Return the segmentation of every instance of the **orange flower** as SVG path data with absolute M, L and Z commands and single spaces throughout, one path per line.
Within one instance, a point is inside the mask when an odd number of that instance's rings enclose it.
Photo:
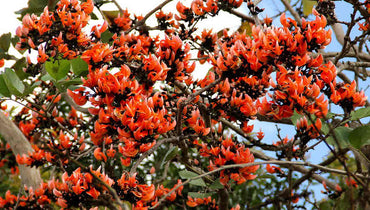
M 4 66 L 5 60 L 6 59 L 0 59 L 0 68 Z
M 138 185 L 138 188 L 139 190 L 142 194 L 141 200 L 144 201 L 149 201 L 154 197 L 155 193 L 155 189 L 154 185 L 149 185 L 151 186 L 145 185 Z
M 347 177 L 345 180 L 346 185 L 350 187 L 351 186 L 355 187 L 356 189 L 358 186 L 358 185 L 356 181 L 354 179 L 350 178 Z
M 45 51 L 44 47 L 40 45 L 38 49 L 38 56 L 37 60 L 39 64 L 40 63 L 41 64 L 46 62 L 49 57 L 45 52 Z
M 129 167 L 131 163 L 131 158 L 125 158 L 121 157 L 120 160 L 121 160 L 121 164 L 127 167 Z
M 97 160 L 101 161 L 102 159 L 105 163 L 107 160 L 107 159 L 106 155 L 102 152 L 100 147 L 97 147 L 94 151 L 94 156 Z
M 116 152 L 117 151 L 113 148 L 113 144 L 111 144 L 110 149 L 108 149 L 106 153 L 108 154 L 106 155 L 110 158 L 113 158 L 115 156 Z
M 274 166 L 270 166 L 270 164 L 267 164 L 266 167 L 267 172 L 272 173 L 283 173 L 281 169 L 278 167 Z
M 78 93 L 74 93 L 74 92 L 68 89 L 67 90 L 68 95 L 73 99 L 76 104 L 81 106 L 85 104 L 86 104 L 87 100 L 86 96 L 83 96 L 82 91 L 84 91 L 84 88 L 82 87 L 77 89 L 74 91 L 78 91 Z
M 66 200 L 61 198 L 57 198 L 57 204 L 63 208 L 67 208 L 68 206 L 68 205 Z

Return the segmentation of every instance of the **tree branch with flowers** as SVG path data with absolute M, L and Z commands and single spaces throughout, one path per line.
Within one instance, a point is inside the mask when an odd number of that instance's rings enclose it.
M 339 205 L 366 209 L 370 204 L 369 104 L 361 83 L 369 78 L 369 49 L 366 41 L 369 37 L 370 1 L 345 1 L 352 6 L 354 13 L 347 22 L 336 19 L 334 1 L 321 0 L 312 5 L 306 0 L 293 2 L 280 0 L 286 10 L 274 18 L 262 18 L 263 9 L 258 1 L 224 0 L 162 1 L 146 14 L 131 14 L 129 9 L 123 9 L 119 1 L 66 0 L 44 2 L 35 7 L 35 0 L 29 0 L 29 7 L 21 10 L 22 22 L 13 36 L 7 33 L 0 37 L 1 65 L 13 61 L 13 66 L 4 68 L 0 76 L 0 104 L 4 114 L 0 113 L 0 152 L 1 173 L 6 175 L 5 188 L 0 185 L 0 207 L 7 209 L 97 208 L 124 209 L 198 208 L 205 209 L 257 209 L 268 207 L 292 209 L 299 208 L 335 208 Z M 235 32 L 225 29 L 219 32 L 197 28 L 202 21 L 221 15 L 224 11 L 241 19 L 241 27 Z M 256 121 L 277 124 L 275 139 L 267 139 L 268 130 L 253 128 Z M 328 152 L 321 163 L 315 165 L 307 156 L 321 146 L 325 147 Z M 342 46 L 336 53 L 325 49 L 331 43 L 333 32 Z M 114 4 L 118 11 L 115 17 L 100 8 L 105 4 Z M 282 137 L 280 129 L 283 124 L 291 128 L 291 136 Z M 319 184 L 326 198 L 313 193 L 314 184 Z M 23 55 L 20 59 L 10 54 L 9 49 L 11 45 Z M 11 179 L 17 179 L 19 173 L 22 183 L 14 186 L 8 184 Z M 102 17 L 99 25 L 88 25 L 93 17 Z M 147 21 L 154 16 L 157 24 L 151 26 Z M 205 78 L 193 79 L 200 72 L 205 72 Z M 10 107 L 15 103 L 23 105 L 17 110 Z M 276 17 L 281 26 L 271 24 Z M 350 36 L 356 29 L 359 35 Z M 355 74 L 352 80 L 349 71 Z M 246 11 L 237 10 L 245 6 Z

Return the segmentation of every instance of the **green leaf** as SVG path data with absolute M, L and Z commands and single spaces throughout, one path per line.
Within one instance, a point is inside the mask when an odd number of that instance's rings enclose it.
M 101 12 L 107 21 L 109 25 L 112 25 L 114 23 L 114 19 L 117 18 L 120 13 L 120 11 L 119 10 L 115 10 L 111 11 L 113 10 L 109 11 L 103 10 Z
M 348 143 L 349 134 L 351 133 L 352 129 L 347 127 L 342 126 L 334 129 L 334 131 L 336 138 L 341 146 L 347 146 L 349 142 Z M 336 146 L 338 146 L 331 135 L 327 140 L 328 143 L 333 145 Z
M 349 134 L 348 139 L 351 145 L 354 147 L 358 149 L 362 146 L 365 145 L 370 144 L 370 125 L 367 125 L 359 127 L 356 128 Z
M 4 80 L 3 75 L 2 73 L 0 76 L 0 95 L 3 97 L 9 97 L 11 96 L 10 91 L 9 91 L 7 86 Z
M 26 96 L 32 93 L 32 92 L 35 88 L 40 86 L 41 82 L 42 81 L 38 81 L 36 82 L 31 85 L 26 84 L 26 87 L 24 92 L 23 95 Z
M 198 176 L 198 175 L 197 173 L 186 170 L 182 170 L 184 171 L 180 171 L 179 174 L 182 179 L 188 179 Z
M 4 80 L 8 89 L 9 89 L 10 93 L 18 96 L 22 95 L 25 89 L 25 87 L 24 85 L 17 75 L 12 69 L 8 68 L 6 68 L 4 74 L 3 73 Z
M 85 61 L 80 58 L 76 58 L 71 60 L 70 61 L 72 68 L 73 73 L 77 76 L 83 76 L 87 75 L 88 71 L 88 65 Z
M 110 30 L 108 30 L 104 31 L 101 35 L 101 41 L 104 43 L 108 43 L 110 42 L 113 35 L 114 34 L 108 31 Z
M 42 13 L 46 5 L 47 7 L 49 0 L 29 0 L 28 3 L 28 7 L 15 12 L 17 14 L 21 14 L 20 20 L 27 14 L 34 14 L 38 15 Z
M 368 117 L 370 116 L 370 107 L 365 107 L 367 108 L 362 108 L 352 112 L 351 115 L 351 120 L 355 121 L 363 118 Z
M 93 13 L 90 14 L 92 20 L 98 20 L 99 19 L 97 15 L 93 12 Z
M 51 75 L 47 73 L 40 78 L 42 81 L 49 81 L 54 79 L 50 76 Z
M 71 89 L 70 86 L 77 85 L 81 85 L 83 83 L 81 79 L 82 78 L 74 78 L 76 79 L 66 80 L 62 80 L 56 83 L 56 85 L 61 92 L 65 92 L 67 89 Z
M 176 147 L 172 147 L 168 150 L 163 159 L 161 163 L 160 168 L 164 167 L 162 166 L 164 165 L 170 160 L 174 158 L 179 152 L 177 145 Z
M 351 128 L 345 127 L 339 127 L 334 130 L 334 131 L 337 138 L 340 142 L 348 143 L 348 137 L 350 133 L 352 130 Z
M 195 173 L 190 171 L 184 170 L 185 171 L 180 171 L 179 174 L 182 179 L 189 179 L 197 176 L 199 175 Z M 204 183 L 203 179 L 200 178 L 195 180 L 190 181 L 190 184 L 200 186 L 204 186 L 202 187 L 206 186 L 205 181 Z
M 307 16 L 311 14 L 312 10 L 312 9 L 317 3 L 316 1 L 310 0 L 302 0 L 303 10 L 304 15 Z
M 260 175 L 259 174 L 258 179 L 275 179 L 276 177 L 274 175 L 270 174 L 266 174 L 268 173 Z
M 49 74 L 52 77 L 57 81 L 62 79 L 66 76 L 70 69 L 70 62 L 67 60 L 57 60 L 55 61 L 49 61 L 45 62 L 45 68 L 46 70 Z
M 202 180 L 204 179 L 198 178 L 200 179 L 193 180 L 188 183 L 194 185 L 198 186 L 205 187 L 206 185 L 204 181 Z
M 8 34 L 4 34 L 0 36 L 0 48 L 5 52 L 7 52 L 10 46 L 11 40 L 11 33 L 6 33 Z
M 16 74 L 17 74 L 18 77 L 22 80 L 27 78 L 28 76 L 29 75 L 25 72 L 24 72 L 23 68 L 26 67 L 26 58 L 22 57 L 24 58 L 19 59 L 13 64 L 12 69 L 14 69 Z
M 252 34 L 252 28 L 249 21 L 243 21 L 237 31 L 241 33 L 245 32 L 246 35 L 251 36 Z
M 220 178 L 216 179 L 209 187 L 211 189 L 215 190 L 219 189 L 223 189 L 224 187 L 220 182 Z
M 215 193 L 206 193 L 192 192 L 188 192 L 188 196 L 189 196 L 193 198 L 206 198 L 213 195 Z
M 329 132 L 329 129 L 328 124 L 324 121 L 326 120 L 321 120 L 322 122 L 322 126 L 321 130 L 326 136 Z
M 319 204 L 319 209 L 324 210 L 331 210 L 333 208 L 330 202 L 328 201 L 324 201 Z
M 297 120 L 303 117 L 303 115 L 299 114 L 295 111 L 294 110 L 294 114 L 291 116 L 291 120 L 294 125 L 295 127 L 297 123 Z
M 16 46 L 16 45 L 19 41 L 20 40 L 18 36 L 15 36 L 11 38 L 11 42 L 14 47 Z

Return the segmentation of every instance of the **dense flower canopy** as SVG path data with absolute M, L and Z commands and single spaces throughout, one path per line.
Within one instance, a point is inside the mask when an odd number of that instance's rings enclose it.
M 62 0 L 57 3 L 55 8 L 45 8 L 40 15 L 28 14 L 23 17 L 21 26 L 15 31 L 20 40 L 16 45 L 17 50 L 36 50 L 38 55 L 36 63 L 28 62 L 25 68 L 28 81 L 40 85 L 40 90 L 31 91 L 27 104 L 15 117 L 18 127 L 32 144 L 33 152 L 15 155 L 12 167 L 16 173 L 16 163 L 41 168 L 53 168 L 54 173 L 36 189 L 25 187 L 25 195 L 17 196 L 8 191 L 0 200 L 0 208 L 13 209 L 15 204 L 20 208 L 50 208 L 56 205 L 65 209 L 104 206 L 111 208 L 123 207 L 129 203 L 133 209 L 146 209 L 173 205 L 195 207 L 205 206 L 211 209 L 226 209 L 222 202 L 222 191 L 230 192 L 235 186 L 248 184 L 262 174 L 261 169 L 292 179 L 280 167 L 268 165 L 261 167 L 254 162 L 256 158 L 273 161 L 252 149 L 258 147 L 277 152 L 278 160 L 305 160 L 304 155 L 310 148 L 307 142 L 324 141 L 329 137 L 323 131 L 323 125 L 329 122 L 329 104 L 339 105 L 346 115 L 367 103 L 365 92 L 356 90 L 356 82 L 348 83 L 338 81 L 335 61 L 326 60 L 320 53 L 332 41 L 332 30 L 327 27 L 327 17 L 313 9 L 314 20 L 302 19 L 298 22 L 282 13 L 280 17 L 281 27 L 273 26 L 267 17 L 264 23 L 257 19 L 250 23 L 250 31 L 232 32 L 225 30 L 219 33 L 206 29 L 200 32 L 196 27 L 197 22 L 216 15 L 221 11 L 231 11 L 246 3 L 252 15 L 257 16 L 262 10 L 251 1 L 233 0 L 194 0 L 188 6 L 180 1 L 176 4 L 176 12 L 169 13 L 159 10 L 154 12 L 159 26 L 153 29 L 161 31 L 163 36 L 152 36 L 150 27 L 145 25 L 145 17 L 132 15 L 128 10 L 124 10 L 110 22 L 105 22 L 87 29 L 94 7 L 93 1 Z M 281 138 L 279 142 L 269 145 L 263 142 L 264 131 L 256 131 L 251 121 L 262 117 L 271 121 L 283 121 L 298 115 L 302 116 L 295 123 L 296 134 L 293 139 Z M 204 79 L 195 80 L 192 76 L 202 62 L 212 65 Z M 287 197 L 288 203 L 296 203 L 303 194 L 295 193 L 291 187 Z M 185 185 L 190 182 L 200 192 L 208 196 L 194 197 Z M 149 171 L 138 166 L 146 161 L 153 162 L 151 173 L 159 174 L 148 178 Z M 164 160 L 157 164 L 150 155 L 161 149 L 167 151 L 158 157 Z M 170 164 L 185 169 L 177 174 L 167 170 Z M 366 24 L 360 23 L 360 30 L 368 31 L 368 18 Z M 357 186 L 355 179 L 347 179 L 348 186 Z M 330 185 L 335 194 L 339 194 L 343 189 Z M 167 172 L 173 176 L 170 181 L 166 180 Z M 229 128 L 239 135 L 230 134 Z M 247 140 L 241 142 L 238 136 L 243 137 Z

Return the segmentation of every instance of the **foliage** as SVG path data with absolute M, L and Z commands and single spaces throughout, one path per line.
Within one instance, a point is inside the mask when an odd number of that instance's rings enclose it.
M 257 16 L 264 10 L 251 1 L 233 0 L 194 0 L 188 6 L 180 1 L 175 4 L 176 12 L 166 12 L 163 8 L 170 0 L 165 1 L 145 16 L 132 15 L 127 9 L 116 12 L 102 12 L 108 21 L 87 29 L 94 7 L 94 1 L 60 0 L 53 8 L 43 7 L 51 2 L 30 0 L 27 8 L 21 10 L 22 24 L 16 31 L 16 38 L 9 33 L 0 36 L 0 50 L 1 62 L 14 59 L 16 63 L 10 68 L 5 68 L 0 77 L 0 93 L 2 101 L 13 100 L 24 105 L 20 111 L 7 113 L 33 146 L 33 152 L 15 156 L 4 138 L 0 145 L 1 174 L 19 173 L 17 164 L 39 168 L 43 173 L 43 181 L 36 190 L 26 186 L 18 197 L 18 185 L 11 185 L 7 178 L 0 186 L 0 207 L 7 209 L 97 208 L 103 206 L 114 209 L 182 208 L 229 209 L 274 207 L 291 209 L 303 207 L 309 203 L 315 208 L 348 207 L 365 207 L 369 205 L 369 155 L 363 148 L 370 144 L 369 125 L 363 124 L 363 119 L 369 116 L 369 107 L 364 91 L 359 91 L 356 80 L 347 82 L 343 70 L 352 70 L 358 74 L 369 66 L 370 60 L 362 51 L 364 41 L 369 37 L 370 1 L 354 5 L 361 16 L 349 23 L 352 29 L 357 21 L 362 34 L 349 42 L 347 36 L 342 50 L 333 56 L 327 55 L 323 49 L 331 43 L 333 31 L 326 25 L 339 24 L 331 10 L 334 2 L 323 0 L 318 2 L 300 1 L 300 14 L 307 16 L 307 9 L 317 5 L 312 11 L 313 20 L 298 17 L 292 5 L 285 5 L 294 19 L 284 12 L 279 16 L 281 26 L 272 26 L 272 18 L 261 20 Z M 223 10 L 241 18 L 242 26 L 235 32 L 225 30 L 216 34 L 212 29 L 197 30 L 197 24 L 203 20 L 218 15 Z M 265 130 L 255 131 L 252 121 L 256 119 L 269 122 L 290 124 L 296 130 L 293 137 L 281 137 L 279 131 L 274 144 L 265 140 Z M 326 145 L 331 152 L 321 164 L 311 164 L 305 156 L 319 145 Z M 316 202 L 311 194 L 311 183 L 322 183 L 329 200 Z M 32 62 L 28 55 L 19 59 L 7 53 L 12 43 L 20 53 L 37 52 L 37 62 Z M 193 72 L 204 71 L 199 66 L 205 63 L 211 66 L 204 79 L 193 80 Z M 246 3 L 251 17 L 234 11 Z M 156 27 L 146 25 L 147 18 L 155 13 Z M 354 62 L 344 62 L 352 53 L 358 60 Z M 95 1 L 97 10 L 108 1 Z M 332 113 L 331 106 L 341 107 L 341 112 Z M 154 36 L 152 31 L 157 31 L 162 35 Z M 10 111 L 3 102 L 2 109 Z

